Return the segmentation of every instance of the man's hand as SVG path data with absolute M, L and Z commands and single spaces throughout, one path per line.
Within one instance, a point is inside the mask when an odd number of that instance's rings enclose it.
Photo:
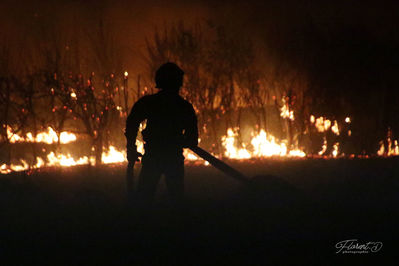
M 140 161 L 138 158 L 144 156 L 141 153 L 137 152 L 136 148 L 134 147 L 130 147 L 132 148 L 127 148 L 127 158 L 129 162 L 133 162 Z

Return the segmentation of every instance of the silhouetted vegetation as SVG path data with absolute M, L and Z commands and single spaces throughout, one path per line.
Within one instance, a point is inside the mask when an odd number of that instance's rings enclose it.
M 221 139 L 228 128 L 237 128 L 240 145 L 244 144 L 249 131 L 263 129 L 280 139 L 286 139 L 288 149 L 299 147 L 310 153 L 318 153 L 325 138 L 329 146 L 325 153 L 330 155 L 333 143 L 341 142 L 340 150 L 346 154 L 376 154 L 380 140 L 386 141 L 388 129 L 392 141 L 398 129 L 397 110 L 398 95 L 395 74 L 397 70 L 395 62 L 397 55 L 388 52 L 398 45 L 394 35 L 389 43 L 380 43 L 361 30 L 335 27 L 334 29 L 319 27 L 310 19 L 297 26 L 297 34 L 286 34 L 266 41 L 267 47 L 259 45 L 259 40 L 245 33 L 238 34 L 230 28 L 213 22 L 179 23 L 165 25 L 148 36 L 144 61 L 137 63 L 142 66 L 140 71 L 124 76 L 125 66 L 133 63 L 124 61 L 120 46 L 115 40 L 112 25 L 100 15 L 93 15 L 94 19 L 89 29 L 73 25 L 63 32 L 59 32 L 56 24 L 50 26 L 45 18 L 40 18 L 32 26 L 32 32 L 26 35 L 33 42 L 27 47 L 14 47 L 4 39 L 0 48 L 1 116 L 1 142 L 4 148 L 3 160 L 9 163 L 13 156 L 6 131 L 9 126 L 16 132 L 30 132 L 34 135 L 43 128 L 52 127 L 58 135 L 64 130 L 79 133 L 91 141 L 87 153 L 93 152 L 98 163 L 102 150 L 111 143 L 124 148 L 123 131 L 124 120 L 131 104 L 144 94 L 155 92 L 153 80 L 154 71 L 162 62 L 173 61 L 180 65 L 186 73 L 182 95 L 192 102 L 199 118 L 201 144 L 216 154 L 223 154 Z M 311 115 L 342 121 L 349 115 L 352 121 L 350 128 L 340 125 L 343 130 L 351 130 L 351 137 L 347 133 L 336 136 L 328 132 L 321 133 L 312 128 L 309 119 Z M 283 104 L 295 113 L 295 120 L 282 118 L 280 114 Z M 38 151 L 33 143 L 29 149 L 33 164 Z

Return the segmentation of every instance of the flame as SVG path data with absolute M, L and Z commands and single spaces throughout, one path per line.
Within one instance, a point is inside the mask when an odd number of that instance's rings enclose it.
M 389 136 L 387 139 L 387 145 L 384 144 L 384 141 L 380 141 L 380 147 L 378 151 L 377 150 L 377 155 L 382 156 L 399 156 L 399 149 L 398 140 L 392 140 Z
M 332 132 L 337 135 L 338 135 L 340 134 L 338 124 L 336 120 L 334 120 L 334 123 L 332 127 L 331 128 Z
M 226 157 L 234 159 L 247 159 L 251 157 L 250 153 L 245 148 L 241 148 L 237 149 L 235 146 L 236 138 L 239 134 L 235 131 L 234 131 L 230 127 L 227 131 L 227 136 L 222 136 L 222 144 L 225 148 L 226 149 L 225 154 Z
M 287 157 L 305 157 L 306 153 L 297 147 L 287 147 L 288 140 L 279 140 L 272 135 L 268 133 L 263 129 L 252 131 L 250 140 L 245 143 L 239 143 L 239 128 L 228 128 L 225 135 L 221 137 L 225 157 L 233 159 L 267 158 L 272 156 Z M 63 167 L 67 167 L 79 165 L 95 164 L 95 158 L 92 156 L 85 156 L 77 158 L 69 154 L 57 154 L 51 152 L 43 159 L 37 156 L 35 165 L 30 165 L 27 161 L 23 160 L 9 165 L 4 164 L 0 165 L 0 173 L 5 174 L 13 172 L 30 170 L 48 166 Z M 33 142 L 49 144 L 58 143 L 58 137 L 55 131 L 50 127 L 34 136 L 31 132 L 21 135 L 14 132 L 10 126 L 2 125 L 6 129 L 8 138 L 10 143 Z M 340 125 L 336 119 L 332 121 L 322 116 L 317 118 L 313 114 L 310 117 L 310 123 L 321 133 L 331 130 L 335 135 L 340 136 Z M 119 150 L 113 146 L 108 146 L 102 154 L 101 159 L 103 164 L 122 163 L 127 161 L 125 150 Z M 399 150 L 398 140 L 391 140 L 390 134 L 385 141 L 381 141 L 379 149 L 376 154 L 379 156 L 399 156 Z M 77 136 L 71 132 L 64 131 L 59 134 L 61 144 L 65 144 L 73 142 L 77 140 Z M 184 149 L 184 157 L 189 161 L 202 164 L 209 165 L 209 163 L 201 159 L 188 149 Z M 340 154 L 340 143 L 336 142 L 332 147 L 332 152 L 324 158 L 337 158 Z M 285 104 L 282 109 L 281 115 L 285 118 L 293 120 L 295 116 L 287 109 L 289 105 Z M 318 153 L 319 156 L 324 156 L 328 148 L 327 138 L 324 137 L 323 145 Z M 137 138 L 136 143 L 138 152 L 144 154 L 144 142 Z M 352 122 L 349 116 L 343 121 L 348 124 Z M 140 124 L 140 132 L 145 128 L 145 123 Z M 352 133 L 352 130 L 346 129 L 349 137 Z M 353 157 L 356 155 L 349 155 Z
M 183 155 L 187 161 L 192 162 L 198 163 L 200 164 L 204 164 L 206 166 L 210 165 L 208 164 L 210 163 L 197 156 L 190 150 L 188 149 L 184 149 L 183 154 Z
M 189 149 L 184 149 L 183 151 L 183 155 L 187 161 L 192 162 L 198 163 L 200 164 L 204 164 L 205 166 L 209 165 L 209 162 L 206 161 L 196 155 Z M 198 143 L 202 142 L 201 141 L 200 137 L 199 139 L 198 137 Z
M 184 149 L 183 154 L 183 155 L 185 158 L 186 159 L 192 161 L 200 160 L 201 159 L 194 154 L 194 153 L 187 149 Z
M 72 166 L 89 164 L 89 162 L 93 164 L 94 164 L 94 159 L 93 157 L 89 158 L 86 156 L 80 158 L 76 160 L 69 154 L 65 155 L 61 154 L 57 155 L 55 155 L 53 151 L 47 156 L 48 161 L 50 161 L 45 165 L 48 166 L 65 166 L 67 167 Z M 36 164 L 33 168 L 39 168 Z
M 320 150 L 318 154 L 321 155 L 322 155 L 326 152 L 327 148 L 327 141 L 325 137 L 324 139 L 322 147 L 322 148 L 321 152 Z
M 237 138 L 238 134 L 236 129 L 229 128 L 227 131 L 227 135 L 222 137 L 222 144 L 225 149 L 225 156 L 232 159 L 239 159 L 258 158 L 276 156 L 301 157 L 305 157 L 307 155 L 299 149 L 288 150 L 286 143 L 286 141 L 281 141 L 279 144 L 274 136 L 268 135 L 264 129 L 261 129 L 258 133 L 252 132 L 251 135 L 252 135 L 251 144 L 252 150 L 248 150 L 244 144 L 242 148 L 237 148 L 235 144 L 237 142 Z
M 338 156 L 339 152 L 339 143 L 335 143 L 333 146 L 332 156 L 335 158 Z
M 336 136 L 340 135 L 340 132 L 337 120 L 332 121 L 324 117 L 321 117 L 315 118 L 315 116 L 311 115 L 310 120 L 310 121 L 316 128 L 318 132 L 325 132 L 331 129 L 331 130 Z M 350 122 L 350 118 L 348 116 L 345 121 L 347 121 L 348 118 Z
M 5 174 L 12 172 L 24 171 L 32 169 L 36 169 L 47 166 L 58 166 L 67 167 L 80 165 L 95 164 L 95 159 L 92 155 L 91 157 L 85 156 L 76 159 L 70 154 L 60 154 L 56 155 L 54 152 L 50 152 L 47 156 L 47 163 L 42 158 L 38 157 L 36 159 L 37 163 L 31 167 L 26 161 L 22 160 L 17 164 L 13 164 L 9 165 L 4 164 L 0 165 L 0 173 Z M 110 146 L 107 151 L 102 153 L 102 163 L 107 164 L 126 162 L 126 151 L 118 151 L 114 146 Z
M 58 142 L 58 137 L 56 132 L 50 127 L 47 128 L 47 131 L 39 132 L 35 138 L 31 132 L 26 133 L 26 136 L 21 136 L 15 133 L 10 126 L 7 126 L 7 136 L 10 142 L 11 143 L 26 142 L 30 142 L 30 143 L 34 142 L 39 143 L 53 144 Z M 76 141 L 76 139 L 77 139 L 75 134 L 68 132 L 64 131 L 60 133 L 60 142 L 61 144 L 65 144 Z
M 124 151 L 118 151 L 114 146 L 110 146 L 107 152 L 103 153 L 102 154 L 102 162 L 105 164 L 115 163 L 119 163 L 127 161 L 126 152 Z
M 385 151 L 385 146 L 383 141 L 380 141 L 380 147 L 378 151 L 377 150 L 377 155 L 382 156 L 384 155 Z
M 331 121 L 327 119 L 324 118 L 324 117 L 320 117 L 316 119 L 315 127 L 317 128 L 318 132 L 324 132 L 328 130 L 331 126 Z
M 283 118 L 287 118 L 293 121 L 294 121 L 294 113 L 293 111 L 289 109 L 289 106 L 284 97 L 283 96 L 282 102 L 283 100 L 283 104 L 280 110 L 281 111 L 280 116 Z
M 7 173 L 22 171 L 30 169 L 28 164 L 25 160 L 21 160 L 20 163 L 21 164 L 13 164 L 9 166 L 5 164 L 1 165 L 0 168 L 0 173 L 5 174 L 9 174 Z

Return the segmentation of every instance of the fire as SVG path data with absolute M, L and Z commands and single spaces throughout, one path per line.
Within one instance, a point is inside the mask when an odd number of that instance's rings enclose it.
M 29 142 L 42 143 L 51 144 L 58 143 L 58 137 L 56 132 L 50 127 L 47 128 L 47 131 L 39 132 L 34 138 L 32 133 L 30 132 L 26 133 L 26 136 L 21 136 L 15 133 L 10 126 L 7 126 L 7 136 L 10 142 L 10 143 Z M 60 142 L 61 144 L 65 144 L 76 141 L 76 139 L 77 139 L 75 134 L 68 132 L 64 131 L 60 133 Z
M 327 148 L 327 141 L 324 137 L 323 145 L 322 146 L 322 150 L 320 150 L 318 154 L 321 155 L 322 155 L 326 152 Z
M 332 127 L 331 128 L 332 132 L 337 135 L 338 135 L 340 134 L 338 124 L 336 120 L 334 120 L 334 123 Z
M 315 126 L 319 133 L 320 132 L 324 132 L 328 130 L 331 126 L 331 121 L 322 117 L 320 117 L 316 119 L 316 121 Z
M 288 140 L 279 140 L 269 133 L 262 129 L 251 132 L 249 141 L 241 144 L 239 136 L 239 128 L 228 128 L 225 135 L 220 138 L 224 149 L 223 155 L 227 158 L 232 159 L 267 158 L 274 156 L 281 157 L 294 157 L 298 158 L 305 157 L 306 153 L 297 147 L 288 147 Z M 35 161 L 35 165 L 30 165 L 25 159 L 10 165 L 4 164 L 0 165 L 0 173 L 5 174 L 13 172 L 22 171 L 44 167 L 67 167 L 79 165 L 95 164 L 95 160 L 94 156 L 85 156 L 77 158 L 70 154 L 57 154 L 51 151 L 45 158 L 37 157 Z M 38 143 L 53 144 L 58 143 L 58 134 L 50 127 L 34 136 L 30 131 L 24 135 L 20 135 L 13 131 L 10 126 L 5 126 L 10 143 Z M 317 117 L 310 115 L 310 122 L 320 134 L 331 130 L 335 135 L 340 136 L 340 125 L 336 119 L 332 121 L 324 117 Z M 119 150 L 113 146 L 105 147 L 101 159 L 103 164 L 123 163 L 127 161 L 126 150 Z M 398 140 L 392 140 L 390 134 L 385 141 L 381 141 L 379 150 L 377 152 L 377 156 L 399 156 L 399 147 Z M 64 131 L 59 134 L 60 144 L 68 144 L 76 141 L 77 137 L 73 132 Z M 209 165 L 209 163 L 201 159 L 188 149 L 184 149 L 184 157 L 189 161 Z M 281 117 L 294 120 L 294 113 L 288 109 L 288 105 L 285 103 L 281 110 Z M 340 156 L 340 143 L 337 142 L 333 144 L 331 154 L 327 155 L 331 158 L 335 158 Z M 318 153 L 321 156 L 325 155 L 328 145 L 326 137 L 324 137 L 323 145 Z M 136 142 L 138 152 L 144 154 L 144 142 L 138 139 Z M 351 118 L 348 116 L 341 122 L 351 124 Z M 140 124 L 140 131 L 145 128 L 145 123 Z M 351 136 L 352 131 L 347 129 L 348 136 Z
M 57 155 L 55 155 L 53 151 L 51 153 L 47 155 L 48 163 L 44 163 L 45 166 L 68 166 L 66 167 L 72 166 L 89 164 L 89 162 L 94 163 L 94 158 L 89 158 L 86 156 L 80 158 L 76 160 L 69 154 L 65 155 L 61 154 Z M 36 165 L 32 167 L 35 168 L 41 168 Z
M 283 100 L 283 105 L 280 110 L 281 111 L 280 116 L 283 118 L 287 118 L 293 121 L 294 119 L 294 111 L 290 110 L 289 107 L 289 106 L 284 97 L 283 96 L 282 102 Z
M 20 164 L 15 164 L 17 165 L 11 164 L 13 165 L 8 166 L 5 164 L 1 165 L 0 168 L 0 173 L 5 174 L 13 172 L 15 172 L 27 170 L 29 169 L 29 166 L 27 162 L 21 159 Z
M 0 173 L 5 174 L 12 172 L 23 171 L 33 169 L 37 169 L 43 167 L 58 166 L 67 167 L 80 165 L 95 164 L 95 159 L 92 155 L 91 157 L 85 156 L 75 159 L 71 154 L 60 154 L 56 155 L 54 152 L 50 152 L 47 156 L 47 161 L 45 162 L 42 158 L 38 157 L 36 159 L 37 163 L 31 167 L 25 160 L 21 160 L 19 164 L 14 164 L 8 165 L 4 164 L 0 166 Z M 126 151 L 118 151 L 114 146 L 110 146 L 107 151 L 103 152 L 102 157 L 102 163 L 107 164 L 126 162 Z
M 334 157 L 334 158 L 338 156 L 339 152 L 339 143 L 335 143 L 333 146 L 332 156 Z
M 73 90 L 70 95 L 73 100 L 76 100 L 77 98 L 77 96 L 75 92 Z
M 282 141 L 279 143 L 273 135 L 268 135 L 264 129 L 261 129 L 258 133 L 252 132 L 251 135 L 252 136 L 251 143 L 250 141 L 252 149 L 248 150 L 244 144 L 242 148 L 237 148 L 235 144 L 238 136 L 237 129 L 234 130 L 230 128 L 227 131 L 227 135 L 222 137 L 222 143 L 225 149 L 225 156 L 232 159 L 238 159 L 261 158 L 275 156 L 301 157 L 305 157 L 307 155 L 299 149 L 288 150 L 286 143 L 286 141 Z
M 187 161 L 203 164 L 206 166 L 210 164 L 209 163 L 201 158 L 195 155 L 192 151 L 188 149 L 184 149 L 183 154 L 183 155 Z
M 396 140 L 392 141 L 391 138 L 387 138 L 387 145 L 384 144 L 384 141 L 380 141 L 380 147 L 377 153 L 380 156 L 399 156 L 399 147 L 398 140 Z
M 324 117 L 321 117 L 315 118 L 315 116 L 311 115 L 310 117 L 310 121 L 312 125 L 313 123 L 318 132 L 325 132 L 329 130 L 331 130 L 336 136 L 340 135 L 340 132 L 337 120 L 332 121 Z M 349 121 L 345 123 L 350 123 L 350 119 L 348 116 L 345 120 L 345 121 Z
M 250 153 L 245 148 L 236 148 L 235 144 L 237 135 L 239 134 L 235 131 L 234 131 L 230 127 L 227 131 L 227 136 L 223 136 L 222 139 L 222 144 L 225 148 L 226 149 L 225 154 L 226 157 L 234 159 L 247 159 L 251 157 Z
M 121 152 L 121 151 L 116 150 L 116 148 L 112 146 L 110 146 L 107 152 L 103 153 L 102 154 L 102 161 L 104 164 L 117 163 L 125 162 L 127 160 L 126 153 L 125 151 Z

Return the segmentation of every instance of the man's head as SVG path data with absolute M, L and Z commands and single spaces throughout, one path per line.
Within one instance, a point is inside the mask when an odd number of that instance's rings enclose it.
M 172 90 L 178 92 L 183 83 L 183 81 L 184 71 L 178 67 L 175 63 L 169 62 L 167 62 L 159 67 L 159 68 L 156 72 L 155 76 L 156 88 L 162 89 L 165 90 Z

